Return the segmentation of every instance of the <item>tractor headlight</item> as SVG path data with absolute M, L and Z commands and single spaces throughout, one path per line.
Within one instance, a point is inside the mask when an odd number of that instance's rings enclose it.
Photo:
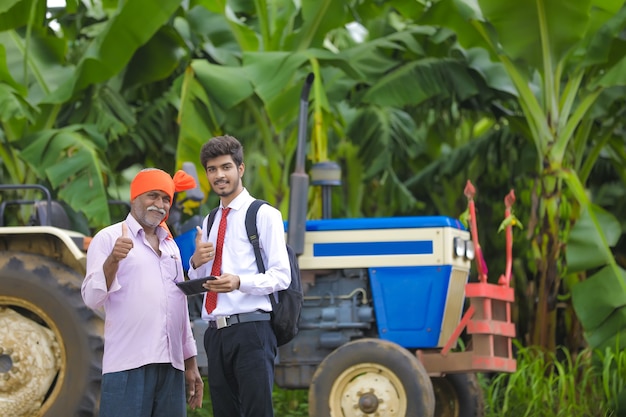
M 465 254 L 465 242 L 462 238 L 458 237 L 453 238 L 453 243 L 454 255 L 457 257 L 463 257 Z
M 475 248 L 473 242 L 470 240 L 466 241 L 460 237 L 455 237 L 453 240 L 453 248 L 455 257 L 464 257 L 470 261 L 475 258 Z
M 470 260 L 470 261 L 474 259 L 475 257 L 475 249 L 474 245 L 472 241 L 466 241 L 465 254 L 466 258 Z

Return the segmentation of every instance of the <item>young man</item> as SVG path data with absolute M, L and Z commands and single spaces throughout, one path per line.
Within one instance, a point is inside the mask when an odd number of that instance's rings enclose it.
M 272 394 L 274 382 L 274 363 L 277 352 L 276 338 L 271 327 L 269 312 L 273 309 L 269 298 L 274 292 L 288 287 L 291 280 L 289 258 L 286 250 L 282 214 L 270 205 L 262 205 L 257 214 L 258 233 L 262 257 L 266 268 L 266 273 L 259 273 L 253 249 L 248 239 L 245 226 L 246 211 L 254 199 L 243 186 L 242 179 L 245 170 L 242 145 L 236 138 L 227 135 L 213 138 L 203 145 L 199 156 L 211 188 L 220 198 L 220 208 L 207 238 L 207 217 L 197 235 L 195 251 L 191 258 L 189 276 L 193 278 L 212 275 L 218 278 L 203 284 L 208 290 L 204 298 L 202 317 L 207 320 L 209 325 L 203 339 L 208 360 L 208 379 L 214 417 L 273 417 Z
M 185 382 L 189 392 L 187 402 L 192 409 L 202 405 L 203 383 L 196 362 L 197 349 L 190 325 L 186 296 L 174 284 L 184 279 L 180 252 L 165 225 L 175 192 L 190 189 L 195 186 L 194 178 L 179 170 L 173 178 L 166 172 L 156 169 L 144 169 L 137 174 L 130 185 L 131 211 L 125 221 L 106 227 L 94 236 L 87 253 L 87 271 L 82 287 L 82 294 L 85 304 L 92 309 L 104 308 L 105 320 L 103 371 L 99 417 L 186 417 Z

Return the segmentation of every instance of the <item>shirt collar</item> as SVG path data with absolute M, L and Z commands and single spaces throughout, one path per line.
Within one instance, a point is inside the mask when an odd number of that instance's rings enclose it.
M 249 193 L 245 187 L 244 187 L 242 191 L 238 196 L 233 199 L 227 207 L 228 207 L 236 211 L 238 211 L 243 207 L 244 207 L 246 203 L 251 197 Z M 222 204 L 220 201 L 220 207 L 223 208 Z

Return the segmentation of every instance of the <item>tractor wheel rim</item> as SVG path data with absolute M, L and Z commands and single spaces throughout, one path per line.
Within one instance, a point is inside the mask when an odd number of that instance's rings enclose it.
M 11 415 L 17 417 L 44 414 L 59 394 L 60 388 L 65 377 L 65 350 L 60 332 L 52 319 L 39 307 L 21 298 L 0 296 L 0 328 L 9 330 L 0 334 L 0 415 Z
M 405 416 L 407 409 L 406 393 L 403 384 L 393 371 L 386 367 L 375 363 L 361 363 L 350 367 L 337 377 L 331 389 L 329 401 L 331 416 L 354 417 L 381 416 Z

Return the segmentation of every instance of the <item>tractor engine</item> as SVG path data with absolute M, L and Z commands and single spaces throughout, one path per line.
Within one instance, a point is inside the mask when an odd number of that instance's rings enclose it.
M 276 366 L 276 382 L 279 386 L 287 388 L 307 388 L 318 364 L 332 351 L 353 339 L 365 337 L 375 337 L 376 331 L 373 324 L 375 320 L 367 269 L 346 269 L 334 271 L 302 271 L 305 296 L 299 326 L 299 334 L 292 342 L 280 348 L 279 361 Z M 314 281 L 310 279 L 313 275 Z

